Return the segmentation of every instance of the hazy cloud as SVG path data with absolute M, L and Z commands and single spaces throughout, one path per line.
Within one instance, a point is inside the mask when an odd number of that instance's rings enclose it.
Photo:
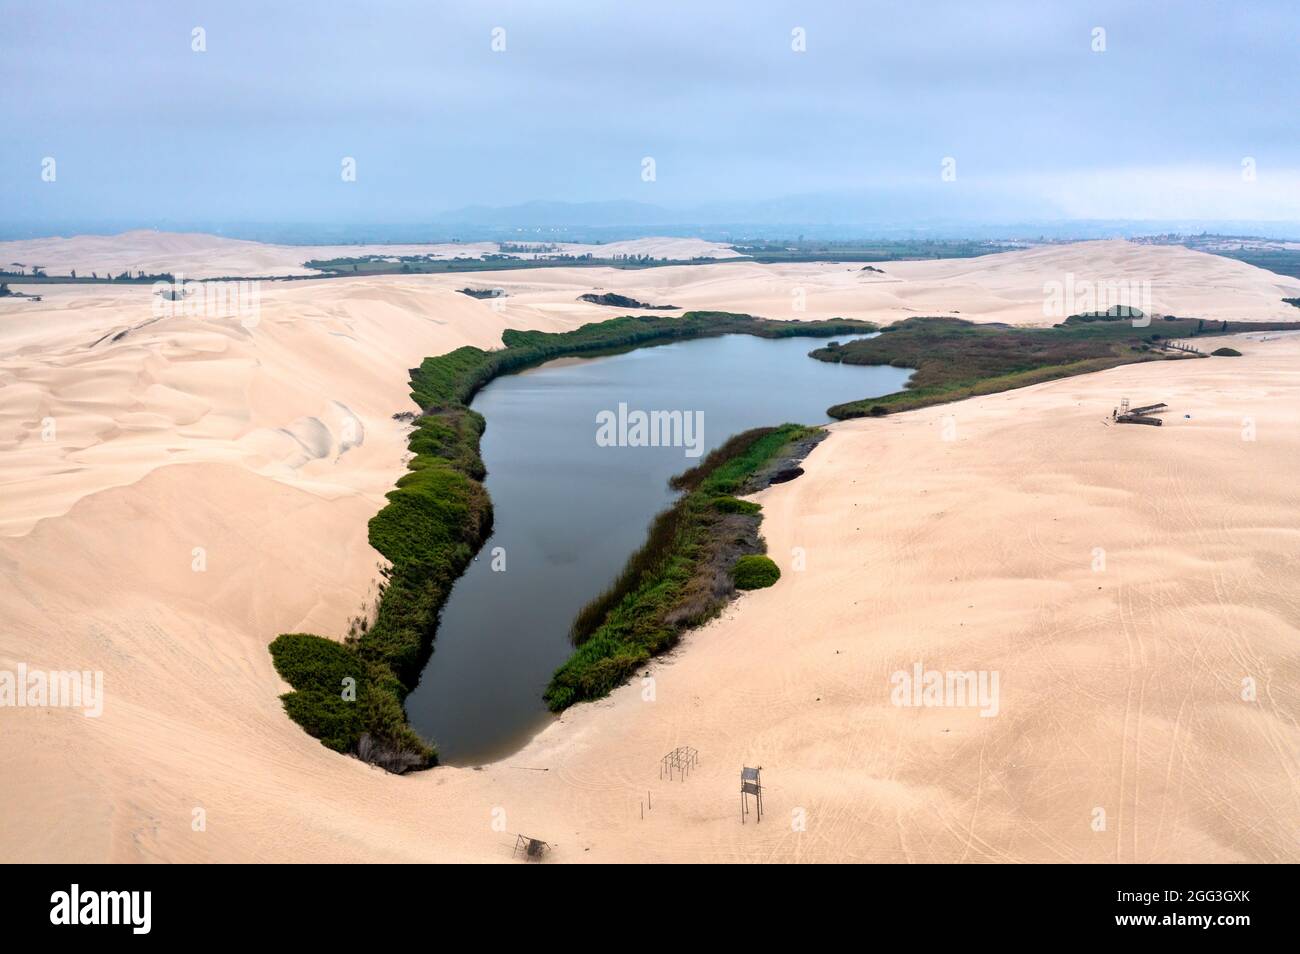
M 10 4 L 0 39 L 3 87 L 0 200 L 10 221 L 130 218 L 183 220 L 418 221 L 448 209 L 534 200 L 634 200 L 673 208 L 846 192 L 891 217 L 950 209 L 974 216 L 1300 218 L 1295 120 L 1297 6 L 1293 3 L 803 3 L 775 4 L 377 3 L 336 9 L 314 4 Z M 344 155 L 357 158 L 357 181 L 341 183 L 338 164 Z M 41 160 L 58 158 L 57 183 L 41 181 Z M 939 181 L 942 158 L 957 159 L 956 182 Z M 790 50 L 794 27 L 806 30 L 807 52 Z M 192 28 L 206 30 L 206 53 L 191 50 Z M 491 51 L 491 30 L 506 29 L 506 51 Z M 643 182 L 640 162 L 655 157 L 657 178 Z M 1092 50 L 1095 27 L 1105 29 L 1106 52 Z M 1242 180 L 1245 157 L 1255 161 L 1256 179 Z

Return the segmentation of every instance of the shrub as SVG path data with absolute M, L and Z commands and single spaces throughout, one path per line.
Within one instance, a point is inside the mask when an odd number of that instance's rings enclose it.
M 271 643 L 270 650 L 275 668 L 282 678 L 297 690 L 326 692 L 339 696 L 345 678 L 351 677 L 359 683 L 364 675 L 364 665 L 354 652 L 343 644 L 311 634 L 296 633 L 281 635 Z
M 739 558 L 732 570 L 733 579 L 736 587 L 742 590 L 750 590 L 772 586 L 780 578 L 780 570 L 776 563 L 764 555 L 747 555 Z
M 604 696 L 631 677 L 650 657 L 674 646 L 686 628 L 698 625 L 717 614 L 731 594 L 725 575 L 733 553 L 761 546 L 756 530 L 761 507 L 731 495 L 790 445 L 812 436 L 817 429 L 788 424 L 773 428 L 758 428 L 732 437 L 693 468 L 671 479 L 670 486 L 686 493 L 652 523 L 646 545 L 632 557 L 616 584 L 580 612 L 571 633 L 579 648 L 554 674 L 543 698 L 554 712 L 578 702 Z M 748 528 L 744 534 L 736 532 L 740 524 Z
M 308 733 L 333 750 L 343 753 L 352 751 L 362 732 L 361 711 L 357 703 L 343 700 L 339 693 L 310 690 L 287 693 L 281 697 L 286 713 Z
M 364 759 L 399 772 L 436 763 L 436 753 L 407 726 L 401 703 L 406 690 L 387 665 L 365 660 L 352 644 L 338 643 L 310 633 L 282 634 L 269 646 L 276 670 L 294 689 L 281 697 L 286 713 L 311 735 L 336 752 L 360 754 Z M 343 697 L 347 679 L 354 680 L 355 698 Z
M 1223 347 L 1210 352 L 1214 356 L 1242 356 L 1241 352 L 1235 349 L 1228 347 Z

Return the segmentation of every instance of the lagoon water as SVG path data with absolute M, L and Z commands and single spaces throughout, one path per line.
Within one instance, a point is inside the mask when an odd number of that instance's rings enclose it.
M 471 404 L 488 422 L 481 446 L 494 513 L 494 532 L 453 590 L 443 612 L 431 659 L 405 706 L 414 728 L 437 744 L 443 763 L 472 766 L 513 754 L 552 718 L 540 698 L 553 672 L 572 652 L 567 630 L 579 609 L 608 586 L 644 539 L 650 521 L 675 498 L 667 479 L 699 462 L 682 447 L 599 446 L 597 414 L 619 410 L 702 412 L 702 454 L 706 454 L 731 436 L 749 428 L 788 422 L 827 423 L 827 406 L 902 389 L 911 372 L 905 369 L 831 364 L 806 356 L 826 339 L 799 338 L 770 340 L 742 334 L 654 346 L 590 359 L 562 359 L 490 382 Z

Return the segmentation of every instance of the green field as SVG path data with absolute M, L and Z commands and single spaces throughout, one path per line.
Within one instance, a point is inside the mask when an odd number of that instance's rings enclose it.
M 1248 248 L 1237 250 L 1207 249 L 1202 250 L 1233 259 L 1286 276 L 1300 278 L 1300 250 L 1289 249 Z
M 503 255 L 491 255 L 481 258 L 434 259 L 423 256 L 402 257 L 395 262 L 384 256 L 368 256 L 306 261 L 304 267 L 322 270 L 324 277 L 352 275 L 427 274 L 518 270 L 561 267 L 605 267 L 623 269 L 641 269 L 655 267 L 710 263 L 714 259 L 695 259 L 679 260 L 636 258 L 599 258 L 588 255 L 549 255 L 545 257 L 526 259 Z
M 1005 243 L 960 240 L 948 241 L 927 241 L 917 240 L 895 241 L 799 241 L 790 242 L 766 242 L 731 246 L 733 249 L 759 263 L 824 262 L 878 262 L 959 258 L 966 258 L 1006 251 L 1016 246 Z
M 739 259 L 698 258 L 677 260 L 636 257 L 602 257 L 591 254 L 574 255 L 555 252 L 540 258 L 524 259 L 505 254 L 495 254 L 482 258 L 433 259 L 426 256 L 395 256 L 373 255 L 307 261 L 303 266 L 320 270 L 328 275 L 418 274 L 510 270 L 555 267 L 606 267 L 628 269 L 750 261 L 765 263 L 794 262 L 873 262 L 970 257 L 1008 250 L 1008 243 L 965 241 L 851 241 L 843 242 L 794 240 L 785 242 L 763 242 L 731 246 L 745 258 Z M 501 245 L 503 253 L 514 246 Z

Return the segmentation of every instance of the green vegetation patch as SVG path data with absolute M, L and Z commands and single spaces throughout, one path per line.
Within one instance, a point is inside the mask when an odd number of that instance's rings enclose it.
M 1222 357 L 1226 356 L 1231 357 L 1242 356 L 1242 352 L 1230 347 L 1221 347 L 1211 352 L 1212 356 L 1218 356 Z
M 555 673 L 544 695 L 551 710 L 560 711 L 577 702 L 603 697 L 634 674 L 650 657 L 674 647 L 683 632 L 715 616 L 735 592 L 731 569 L 739 560 L 762 552 L 764 546 L 758 534 L 761 507 L 735 497 L 762 468 L 820 429 L 788 424 L 773 428 L 758 428 L 736 436 L 671 482 L 684 495 L 653 522 L 646 544 L 634 554 L 611 587 L 579 612 L 571 634 L 579 647 Z
M 761 510 L 761 506 L 755 502 L 742 500 L 731 495 L 723 495 L 713 499 L 712 504 L 714 508 L 723 513 L 758 514 Z
M 481 481 L 485 473 L 478 447 L 484 424 L 482 416 L 455 401 L 432 403 L 416 420 L 408 445 L 414 456 L 394 490 L 387 495 L 388 504 L 369 521 L 369 542 L 388 560 L 374 621 L 340 643 L 303 633 L 281 636 L 270 645 L 277 670 L 295 690 L 284 697 L 287 714 L 331 749 L 355 754 L 395 772 L 436 764 L 436 752 L 408 726 L 402 703 L 427 663 L 439 613 L 453 586 L 491 529 L 491 505 Z M 454 390 L 465 387 L 461 379 L 475 374 L 482 362 L 453 351 L 444 383 Z M 340 684 L 351 676 L 351 695 L 344 696 Z
M 1236 249 L 1199 246 L 1200 250 L 1221 256 L 1234 259 L 1285 276 L 1300 278 L 1300 250 L 1280 248 L 1251 248 L 1245 247 Z
M 875 262 L 976 257 L 1023 246 L 1018 243 L 928 240 L 800 240 L 794 241 L 766 241 L 731 246 L 734 250 L 760 263 L 819 262 Z
M 585 253 L 575 255 L 556 251 L 529 258 L 521 258 L 507 251 L 508 246 L 502 245 L 502 252 L 476 257 L 463 256 L 447 259 L 438 258 L 425 254 L 400 256 L 370 255 L 306 261 L 304 267 L 322 272 L 324 276 L 444 273 L 498 271 L 558 267 L 603 267 L 629 269 L 716 263 L 716 259 L 705 257 L 672 260 L 653 258 L 647 255 L 620 255 L 600 257 Z
M 743 590 L 749 590 L 770 587 L 780 579 L 780 570 L 776 563 L 764 555 L 747 555 L 739 558 L 731 571 L 736 588 Z
M 916 369 L 904 391 L 834 406 L 827 413 L 836 418 L 875 416 L 1002 391 L 1129 363 L 1165 359 L 1184 360 L 1183 354 L 1165 352 L 1161 346 L 1166 340 L 1254 331 L 1300 328 L 1298 323 L 1233 322 L 1171 317 L 1134 324 L 1133 319 L 1109 312 L 1073 316 L 1053 328 L 1022 328 L 996 324 L 979 324 L 948 317 L 917 317 L 883 328 L 880 336 L 839 344 L 834 342 L 811 353 L 817 359 L 848 364 L 887 365 Z
M 834 241 L 801 239 L 785 241 L 763 241 L 731 247 L 744 258 L 720 259 L 705 256 L 682 259 L 663 259 L 642 255 L 565 254 L 558 246 L 499 243 L 499 251 L 479 257 L 436 258 L 431 254 L 399 255 L 373 254 L 306 261 L 303 266 L 331 276 L 495 271 L 557 267 L 606 267 L 629 269 L 706 264 L 716 266 L 741 261 L 778 262 L 859 262 L 938 259 L 979 256 L 1024 247 L 1021 243 L 955 240 L 858 240 Z M 517 257 L 527 253 L 536 257 Z

